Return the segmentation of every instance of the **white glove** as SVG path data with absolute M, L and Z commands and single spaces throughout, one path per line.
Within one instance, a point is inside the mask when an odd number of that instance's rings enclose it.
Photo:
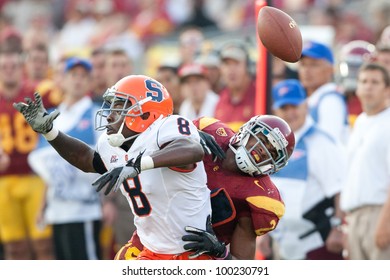
M 34 101 L 29 98 L 25 98 L 25 102 L 14 103 L 13 107 L 21 113 L 32 128 L 35 131 L 42 134 L 47 134 L 53 127 L 53 121 L 59 116 L 60 112 L 56 110 L 48 114 L 47 110 L 45 109 L 43 105 L 41 96 L 36 92 L 34 95 L 35 99 Z

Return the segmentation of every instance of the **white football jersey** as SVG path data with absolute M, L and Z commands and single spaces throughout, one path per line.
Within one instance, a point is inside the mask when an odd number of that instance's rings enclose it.
M 198 228 L 205 229 L 207 216 L 211 213 L 210 192 L 206 185 L 207 179 L 202 161 L 197 163 L 196 168 L 191 171 L 172 168 L 158 168 L 142 171 L 139 176 L 128 180 L 121 187 L 122 194 L 126 197 L 134 214 L 134 221 L 139 236 L 143 245 L 150 250 L 156 253 L 167 254 L 177 254 L 185 251 L 182 246 L 186 243 L 181 240 L 183 235 L 188 234 L 184 231 L 185 226 L 193 226 Z M 139 153 L 144 151 L 144 156 L 153 154 L 167 143 L 179 138 L 189 137 L 200 142 L 199 135 L 196 128 L 191 121 L 178 115 L 173 115 L 168 117 L 156 120 L 147 130 L 138 136 L 127 154 L 123 149 L 112 147 L 107 140 L 107 135 L 102 135 L 98 144 L 97 151 L 108 169 L 123 165 L 127 160 L 138 157 Z

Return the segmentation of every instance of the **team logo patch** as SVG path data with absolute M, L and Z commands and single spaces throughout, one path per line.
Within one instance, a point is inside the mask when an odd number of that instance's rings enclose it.
M 220 136 L 226 137 L 227 135 L 227 134 L 224 128 L 220 127 L 222 128 L 218 128 L 216 131 L 216 134 Z
M 114 163 L 118 161 L 118 156 L 116 155 L 112 155 L 111 158 L 110 163 Z

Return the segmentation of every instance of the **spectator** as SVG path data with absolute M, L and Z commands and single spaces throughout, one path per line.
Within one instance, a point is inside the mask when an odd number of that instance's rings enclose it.
M 194 26 L 202 28 L 216 28 L 217 26 L 213 19 L 212 19 L 205 13 L 204 4 L 205 0 L 192 0 L 190 4 L 191 6 L 191 12 L 188 20 L 183 23 L 182 26 Z
M 346 145 L 349 131 L 348 124 L 348 116 L 345 98 L 338 90 L 336 85 L 333 81 L 334 71 L 334 59 L 331 49 L 324 44 L 312 41 L 308 41 L 304 46 L 302 52 L 302 56 L 298 64 L 298 71 L 299 79 L 306 90 L 308 98 L 308 103 L 311 116 L 320 128 L 329 134 L 335 139 Z
M 375 50 L 375 46 L 369 42 L 360 40 L 356 40 L 348 43 L 343 46 L 340 51 L 339 62 L 339 79 L 341 88 L 346 99 L 348 109 L 349 119 L 349 123 L 351 127 L 352 127 L 356 118 L 362 111 L 360 103 L 356 95 L 357 74 L 359 69 L 363 63 L 366 63 L 373 59 Z
M 273 99 L 273 109 L 275 114 L 285 120 L 290 126 L 296 136 L 296 146 L 287 166 L 278 172 L 271 176 L 280 191 L 286 206 L 285 214 L 275 231 L 271 232 L 276 258 L 287 259 L 342 259 L 342 233 L 340 229 L 342 214 L 339 208 L 339 195 L 345 174 L 346 160 L 342 146 L 338 144 L 325 132 L 320 129 L 309 115 L 307 100 L 304 89 L 298 80 L 289 79 L 278 83 L 273 87 L 272 95 Z
M 0 51 L 3 52 L 17 52 L 22 53 L 23 49 L 22 34 L 14 28 L 10 26 L 9 26 L 0 31 Z
M 183 97 L 180 91 L 180 79 L 178 75 L 178 65 L 174 63 L 167 62 L 163 62 L 157 67 L 156 79 L 160 82 L 166 87 L 172 98 L 173 102 L 173 113 L 178 114 L 183 101 Z
M 39 44 L 33 46 L 25 51 L 25 65 L 26 79 L 35 87 L 35 91 L 40 92 L 41 96 L 45 99 L 49 100 L 53 106 L 57 106 L 62 100 L 62 90 L 60 84 L 58 84 L 52 79 L 51 70 L 49 66 L 49 53 L 46 45 Z
M 91 37 L 95 29 L 96 21 L 91 15 L 93 10 L 93 6 L 87 0 L 77 1 L 71 0 L 73 1 L 68 1 L 68 10 L 66 15 L 67 19 L 63 27 L 59 31 L 58 35 L 55 41 L 55 50 L 57 54 L 61 54 L 69 52 L 76 50 L 81 50 L 87 48 Z
M 362 66 L 359 72 L 356 94 L 361 102 L 363 112 L 358 116 L 348 143 L 348 169 L 346 175 L 346 181 L 341 196 L 341 207 L 346 212 L 347 230 L 347 250 L 349 259 L 358 260 L 367 259 L 372 260 L 381 259 L 386 260 L 390 259 L 390 172 L 389 168 L 390 164 L 390 110 L 387 103 L 390 92 L 390 79 L 388 71 L 381 65 L 370 63 Z
M 234 43 L 232 44 L 229 43 L 220 50 L 221 61 L 222 59 L 221 68 L 222 79 L 226 86 L 219 94 L 220 98 L 216 108 L 215 117 L 230 126 L 234 131 L 238 131 L 239 127 L 247 121 L 254 115 L 255 106 L 254 99 L 255 101 L 256 90 L 255 81 L 250 72 L 250 63 L 249 54 L 243 45 Z
M 180 108 L 179 114 L 191 120 L 204 116 L 209 117 L 214 117 L 215 109 L 217 103 L 219 99 L 219 96 L 211 90 L 209 81 L 206 76 L 206 68 L 198 64 L 188 64 L 181 67 L 179 74 L 181 82 L 181 93 L 185 98 Z
M 192 27 L 187 27 L 182 30 L 179 35 L 179 45 L 180 61 L 181 65 L 193 63 L 197 53 L 199 53 L 202 47 L 204 40 L 204 36 L 202 32 L 199 28 L 191 26 Z
M 100 197 L 90 185 L 97 176 L 85 173 L 72 166 L 60 157 L 56 151 L 49 145 L 45 139 L 41 139 L 41 142 L 36 150 L 32 151 L 29 156 L 29 163 L 33 170 L 45 180 L 47 188 L 45 200 L 39 222 L 52 225 L 56 260 L 93 260 L 100 259 L 100 250 L 99 237 L 102 217 Z M 73 57 L 66 61 L 64 80 L 64 98 L 58 109 L 61 114 L 56 121 L 56 125 L 71 136 L 81 140 L 91 146 L 96 145 L 99 134 L 94 132 L 94 118 L 98 108 L 94 106 L 90 96 L 91 74 L 92 66 L 89 61 Z
M 136 34 L 138 38 L 148 46 L 157 39 L 168 34 L 173 31 L 174 26 L 166 11 L 163 0 L 143 0 L 141 1 L 137 1 L 139 5 L 139 11 L 132 21 L 131 30 Z
M 92 66 L 92 73 L 91 71 L 92 79 L 92 97 L 93 101 L 99 104 L 103 103 L 103 95 L 108 87 L 106 80 L 105 69 L 106 63 L 106 59 L 107 55 L 105 50 L 102 48 L 97 48 L 92 51 L 90 59 Z
M 37 84 L 48 77 L 49 71 L 49 56 L 47 48 L 45 45 L 39 44 L 41 45 L 36 45 L 25 51 L 25 67 L 27 79 L 33 83 Z
M 125 51 L 121 49 L 115 49 L 107 51 L 106 59 L 105 72 L 107 84 L 109 86 L 114 85 L 117 81 L 126 76 L 132 74 L 133 70 L 133 63 L 131 59 Z
M 24 259 L 53 259 L 52 248 L 51 227 L 39 228 L 36 223 L 36 219 L 44 194 L 44 183 L 38 176 L 34 175 L 27 162 L 28 153 L 33 150 L 37 142 L 38 136 L 26 123 L 12 107 L 13 102 L 21 102 L 26 97 L 32 97 L 34 90 L 23 78 L 23 62 L 21 54 L 17 52 L 1 52 L 0 57 L 0 82 L 2 86 L 0 93 L 0 118 L 2 122 L 0 126 L 1 144 L 3 149 L 12 160 L 7 168 L 0 172 L 0 203 L 1 207 L 0 216 L 0 233 L 4 246 L 5 258 L 9 260 Z
M 273 86 L 279 82 L 280 82 L 287 79 L 298 79 L 298 75 L 296 71 L 296 70 L 291 69 L 284 61 L 274 56 L 272 58 L 272 86 Z
M 390 74 L 390 41 L 388 45 L 378 45 L 376 49 L 376 53 L 375 56 L 376 62 L 380 64 L 387 69 L 387 70 Z
M 209 50 L 208 52 L 202 53 L 195 59 L 195 63 L 197 63 L 203 66 L 207 69 L 206 75 L 210 83 L 211 87 L 212 90 L 217 94 L 221 92 L 224 86 L 221 79 L 221 72 L 220 67 L 221 61 L 218 52 L 215 50 Z

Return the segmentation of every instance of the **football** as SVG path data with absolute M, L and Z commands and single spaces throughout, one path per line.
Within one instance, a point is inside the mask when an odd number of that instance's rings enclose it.
M 277 8 L 266 6 L 261 8 L 258 15 L 257 26 L 258 35 L 262 43 L 269 52 L 275 56 L 287 62 L 296 62 L 300 59 L 302 50 L 302 36 L 299 28 L 296 22 L 286 13 Z

